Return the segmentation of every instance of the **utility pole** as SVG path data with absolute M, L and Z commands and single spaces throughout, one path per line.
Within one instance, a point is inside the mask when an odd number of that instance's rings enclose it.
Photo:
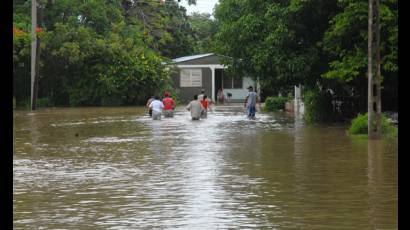
M 369 0 L 368 30 L 368 135 L 369 139 L 381 139 L 381 80 L 380 57 L 380 39 L 379 16 L 379 0 Z
M 36 76 L 36 60 L 37 54 L 36 56 L 37 46 L 37 38 L 36 34 L 37 20 L 37 4 L 36 0 L 32 0 L 31 21 L 32 19 L 31 38 L 31 102 L 31 110 L 35 110 L 36 108 L 36 101 L 35 99 L 36 93 L 34 93 L 35 84 Z

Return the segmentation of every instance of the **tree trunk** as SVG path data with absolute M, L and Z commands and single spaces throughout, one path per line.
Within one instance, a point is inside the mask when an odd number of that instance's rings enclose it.
M 35 69 L 36 69 L 34 83 L 33 91 L 34 89 L 33 98 L 33 110 L 35 110 L 37 106 L 36 105 L 38 94 L 38 90 L 39 74 L 39 70 L 40 52 L 40 38 L 37 38 L 36 47 L 36 54 Z
M 36 28 L 37 26 L 37 4 L 36 0 L 32 0 L 32 9 L 31 13 L 32 25 L 31 30 L 32 28 L 31 35 L 31 63 L 31 110 L 35 110 L 36 109 L 34 96 L 35 96 L 34 90 L 35 86 L 36 65 L 36 60 L 37 54 L 36 56 L 37 44 Z
M 369 0 L 369 6 L 368 29 L 368 133 L 369 139 L 381 139 L 381 81 L 380 58 L 380 47 L 379 45 L 380 41 L 379 22 L 379 0 Z

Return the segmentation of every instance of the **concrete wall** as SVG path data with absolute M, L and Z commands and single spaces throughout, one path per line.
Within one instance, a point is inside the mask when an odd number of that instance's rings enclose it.
M 182 103 L 187 103 L 192 100 L 193 100 L 193 95 L 197 95 L 200 94 L 201 89 L 205 89 L 205 93 L 211 100 L 212 96 L 212 73 L 210 68 L 186 68 L 189 69 L 201 69 L 202 73 L 202 87 L 180 87 L 180 69 L 177 68 L 177 72 L 172 74 L 171 77 L 173 81 L 173 84 L 174 88 L 179 89 L 180 93 L 180 99 Z

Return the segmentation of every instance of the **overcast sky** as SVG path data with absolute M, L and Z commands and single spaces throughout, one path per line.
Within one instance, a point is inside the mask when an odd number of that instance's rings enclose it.
M 195 0 L 197 1 L 196 5 L 194 5 L 188 6 L 187 0 L 182 0 L 179 4 L 183 6 L 187 9 L 187 13 L 188 15 L 192 14 L 192 12 L 208 13 L 211 14 L 213 13 L 213 9 L 216 3 L 218 3 L 219 0 Z

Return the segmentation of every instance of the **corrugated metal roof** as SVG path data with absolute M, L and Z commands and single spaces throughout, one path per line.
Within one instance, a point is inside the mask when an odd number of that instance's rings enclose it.
M 172 59 L 172 62 L 175 63 L 183 62 L 187 61 L 201 58 L 209 56 L 214 55 L 213 53 L 207 53 L 209 54 L 204 54 L 196 55 L 188 56 Z

